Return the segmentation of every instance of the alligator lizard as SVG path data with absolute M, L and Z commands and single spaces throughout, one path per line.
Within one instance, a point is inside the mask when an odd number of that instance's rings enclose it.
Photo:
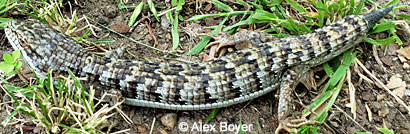
M 279 110 L 279 120 L 287 115 L 288 106 L 290 99 L 291 87 L 305 71 L 308 68 L 319 65 L 337 56 L 362 41 L 366 34 L 372 27 L 377 22 L 394 7 L 390 6 L 364 15 L 354 16 L 348 16 L 328 26 L 323 27 L 305 35 L 293 36 L 274 40 L 262 32 L 247 31 L 232 35 L 230 39 L 215 40 L 223 44 L 233 44 L 243 42 L 250 42 L 254 46 L 208 62 L 188 64 L 156 63 L 141 61 L 137 61 L 100 57 L 83 50 L 81 46 L 73 39 L 45 25 L 35 21 L 9 21 L 5 27 L 5 33 L 10 43 L 15 50 L 20 50 L 26 63 L 40 76 L 45 76 L 49 68 L 63 72 L 68 68 L 79 76 L 87 77 L 89 81 L 98 81 L 103 85 L 121 90 L 126 104 L 139 106 L 178 110 L 199 110 L 225 107 L 253 99 L 280 88 Z

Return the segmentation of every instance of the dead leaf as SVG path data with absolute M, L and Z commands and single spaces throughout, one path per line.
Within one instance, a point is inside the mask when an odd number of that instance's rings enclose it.
M 115 31 L 119 33 L 127 33 L 130 29 L 131 27 L 126 24 L 113 24 L 115 25 L 111 25 L 110 28 Z
M 410 59 L 410 45 L 409 47 L 405 47 L 405 48 L 402 47 L 398 50 L 397 51 L 398 54 L 405 57 L 405 58 Z
M 404 97 L 404 93 L 406 88 L 406 82 L 402 80 L 400 75 L 399 74 L 395 74 L 397 75 L 392 76 L 389 81 L 387 85 L 386 85 L 389 89 L 393 90 L 392 92 L 399 97 L 402 98 Z
M 140 133 L 145 133 L 146 129 L 146 128 L 142 126 L 138 126 L 137 128 L 137 132 Z
M 206 5 L 207 6 L 203 9 L 207 12 L 212 8 L 212 4 L 210 4 Z
M 396 56 L 397 54 L 397 50 L 398 50 L 400 46 L 395 44 L 390 44 L 386 47 L 387 49 L 387 54 L 389 55 Z
M 404 57 L 400 55 L 398 55 L 398 59 L 399 59 L 401 63 L 407 63 L 407 59 Z

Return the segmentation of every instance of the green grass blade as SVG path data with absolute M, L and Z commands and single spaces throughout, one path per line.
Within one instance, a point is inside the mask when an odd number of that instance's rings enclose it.
M 69 69 L 65 70 L 67 71 L 71 78 L 74 82 L 75 88 L 79 90 L 81 90 L 81 96 L 75 96 L 78 97 L 80 101 L 84 106 L 86 110 L 87 113 L 90 114 L 94 112 L 89 110 L 93 110 L 92 109 L 88 107 L 90 106 L 86 104 L 85 99 L 86 97 L 87 99 L 85 92 L 85 91 L 79 80 L 75 77 L 74 73 Z
M 5 92 L 11 97 L 13 101 L 12 100 L 13 105 L 17 106 L 20 105 L 20 101 L 16 98 L 12 92 L 13 89 L 12 89 L 8 87 L 13 87 L 14 89 L 14 86 L 6 84 L 4 84 L 4 88 L 3 86 Z
M 1 18 L 0 16 L 0 29 L 3 28 L 4 28 L 5 24 L 9 21 L 13 19 L 7 18 Z
M 17 110 L 16 108 L 13 112 L 9 113 L 11 114 L 9 115 L 2 121 L 2 125 L 5 126 L 7 125 L 5 124 L 9 124 L 8 123 L 17 113 L 18 112 L 22 110 L 19 108 Z
M 211 38 L 209 37 L 200 37 L 202 40 L 193 48 L 189 51 L 187 55 L 192 55 L 197 54 L 201 51 L 202 51 L 204 47 L 208 44 Z M 221 21 L 217 28 L 216 28 L 211 32 L 207 34 L 214 35 L 218 34 L 219 30 L 219 28 L 223 26 L 223 25 L 228 19 L 228 17 L 225 17 L 225 19 Z
M 324 122 L 324 121 L 326 118 L 328 114 L 328 112 L 336 100 L 337 97 L 341 90 L 342 86 L 344 82 L 345 77 L 345 73 L 344 72 L 342 76 L 339 80 L 339 83 L 336 87 L 336 88 L 331 91 L 327 91 L 329 92 L 332 92 L 332 95 L 325 107 L 318 115 L 315 119 L 315 120 L 320 122 Z
M 134 8 L 137 6 L 127 6 L 122 3 L 122 0 L 117 0 L 118 5 L 117 3 L 117 5 L 120 10 L 123 9 L 130 8 Z
M 349 14 L 353 14 L 354 13 L 355 1 L 356 0 L 350 0 L 349 5 Z
M 223 28 L 222 32 L 225 32 L 234 28 L 236 28 L 240 26 L 249 24 L 254 23 L 259 23 L 254 21 L 256 20 L 251 20 L 253 19 L 249 18 L 246 20 L 240 21 L 232 25 L 228 26 L 224 28 Z
M 19 4 L 15 3 L 13 4 L 10 6 L 9 6 L 4 9 L 0 10 L 0 14 L 2 14 L 7 11 L 13 8 Z
M 391 28 L 390 30 L 389 28 L 390 33 L 392 33 L 392 36 L 395 37 L 396 42 L 398 45 L 402 45 L 403 43 L 396 33 L 396 29 L 395 28 Z
M 404 8 L 406 8 L 410 5 L 400 5 L 395 7 L 391 10 L 396 10 Z
M 385 39 L 375 40 L 374 40 L 370 38 L 364 38 L 363 41 L 364 41 L 371 44 L 376 45 L 385 45 L 393 43 L 396 39 L 396 37 L 392 36 L 390 37 Z
M 178 0 L 176 11 L 178 11 L 182 10 L 182 5 L 186 4 L 185 3 L 185 1 L 183 0 Z
M 116 41 L 112 39 L 101 39 L 99 40 L 92 40 L 89 42 L 94 43 L 112 43 Z
M 178 3 L 175 13 L 175 14 L 171 28 L 172 42 L 173 40 L 172 44 L 173 44 L 172 50 L 176 50 L 179 45 L 180 37 L 179 39 L 178 27 L 179 17 L 178 19 L 179 15 L 179 11 L 182 10 L 182 5 L 186 3 L 185 2 L 184 0 L 179 0 Z
M 354 15 L 359 15 L 360 14 L 362 9 L 363 9 L 365 0 L 360 0 L 358 5 L 357 6 L 356 11 L 355 9 Z
M 152 0 L 147 0 L 148 6 L 151 11 L 158 22 L 159 20 L 160 22 L 158 15 L 158 13 Z
M 401 0 L 393 0 L 389 2 L 382 7 L 383 8 L 384 8 L 390 5 L 394 5 L 400 1 Z
M 237 133 L 241 134 L 245 134 L 245 132 L 243 130 L 242 125 L 242 121 L 240 117 L 239 124 L 238 123 L 239 127 L 239 132 Z
M 333 69 L 330 67 L 328 63 L 324 63 L 323 66 L 324 70 L 328 77 L 329 75 L 330 78 L 333 77 L 334 73 Z
M 318 134 L 317 130 L 321 129 L 320 128 L 319 126 L 313 125 L 305 125 L 301 126 L 301 127 L 297 129 L 297 132 L 300 134 Z
M 2 9 L 5 5 L 6 7 L 6 4 L 7 0 L 0 0 L 0 9 Z
M 176 0 L 172 0 L 171 3 L 172 6 L 177 6 L 177 2 L 179 1 Z
M 333 92 L 328 91 L 324 90 L 323 91 L 317 99 L 315 100 L 310 104 L 309 105 L 309 106 L 311 109 L 315 109 L 317 107 L 321 104 L 325 102 L 326 100 L 330 98 Z M 329 89 L 330 85 L 330 82 L 327 82 L 325 85 L 324 89 Z M 308 110 L 304 110 L 303 113 L 303 115 L 306 115 L 310 113 L 310 111 Z M 331 88 L 333 88 L 332 86 Z
M 179 13 L 177 12 L 175 12 L 174 22 L 173 23 L 171 31 L 172 39 L 172 43 L 173 45 L 172 50 L 176 50 L 179 44 L 179 40 L 178 25 L 178 19 L 179 21 L 178 17 Z
M 248 9 L 249 7 L 249 6 L 245 1 L 241 0 L 236 0 L 236 2 L 237 2 L 243 6 Z
M 306 9 L 298 4 L 298 3 L 292 0 L 286 0 L 286 2 L 292 6 L 294 8 L 300 13 L 306 12 Z
M 69 130 L 68 133 L 73 134 L 79 134 L 83 132 L 81 131 L 71 127 L 64 124 L 59 124 L 59 126 L 68 130 Z
M 204 123 L 206 124 L 209 123 L 210 120 L 214 118 L 219 111 L 221 109 L 218 108 L 213 109 L 212 111 L 208 116 Z
M 235 11 L 232 9 L 232 8 L 225 4 L 217 0 L 214 0 L 212 1 L 215 6 L 227 12 Z
M 395 134 L 393 130 L 390 130 L 386 128 L 382 128 L 376 127 L 376 129 L 380 132 L 384 134 Z
M 368 33 L 370 34 L 377 33 L 389 30 L 390 29 L 395 27 L 395 24 L 394 23 L 390 21 L 387 21 L 381 24 L 376 24 L 373 28 L 373 30 Z
M 319 22 L 318 25 L 319 27 L 323 27 L 324 23 L 325 16 L 324 15 L 324 11 L 320 10 L 317 12 L 319 12 L 319 16 L 318 21 Z
M 128 23 L 128 24 L 130 27 L 133 26 L 133 25 L 135 22 L 137 18 L 142 11 L 144 5 L 143 2 L 139 2 L 141 3 L 137 6 L 135 8 L 132 14 Z
M 253 19 L 262 20 L 275 22 L 281 20 L 280 18 L 279 20 L 279 17 L 269 12 L 262 10 L 256 10 L 254 14 L 250 17 Z
M 253 6 L 255 7 L 255 9 L 263 10 L 263 6 L 251 1 L 246 1 L 249 3 Z
M 334 74 L 329 80 L 326 84 L 320 96 L 316 100 L 312 102 L 309 106 L 311 109 L 316 109 L 316 107 L 323 103 L 330 97 L 330 99 L 327 103 L 325 107 L 315 119 L 317 121 L 318 121 L 322 122 L 327 116 L 327 112 L 333 104 L 344 82 L 345 76 L 347 70 L 353 62 L 357 52 L 352 53 L 351 55 L 351 51 L 346 51 L 343 56 L 343 62 L 336 70 Z M 311 113 L 307 110 L 304 110 L 303 114 L 305 115 Z M 332 88 L 335 87 L 336 85 L 336 88 Z

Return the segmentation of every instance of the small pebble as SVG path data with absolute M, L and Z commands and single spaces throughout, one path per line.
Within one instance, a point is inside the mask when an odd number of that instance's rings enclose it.
M 387 117 L 385 116 L 389 113 L 389 109 L 388 108 L 385 108 L 381 109 L 378 113 L 378 115 L 382 117 Z
M 166 129 L 168 130 L 172 130 L 176 123 L 177 118 L 177 114 L 175 113 L 168 113 L 164 115 L 161 118 L 161 122 L 165 127 L 166 125 Z

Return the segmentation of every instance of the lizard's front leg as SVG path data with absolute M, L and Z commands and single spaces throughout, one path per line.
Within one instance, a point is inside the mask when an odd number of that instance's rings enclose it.
M 317 122 L 315 121 L 311 121 L 303 119 L 291 119 L 291 117 L 287 117 L 290 115 L 290 107 L 292 103 L 292 96 L 291 98 L 292 93 L 301 79 L 306 73 L 309 69 L 310 68 L 306 65 L 299 65 L 291 68 L 285 71 L 281 78 L 278 109 L 278 117 L 279 125 L 275 132 L 275 134 L 277 134 L 283 129 L 290 133 L 297 133 L 296 129 L 303 125 L 308 124 L 317 124 Z

